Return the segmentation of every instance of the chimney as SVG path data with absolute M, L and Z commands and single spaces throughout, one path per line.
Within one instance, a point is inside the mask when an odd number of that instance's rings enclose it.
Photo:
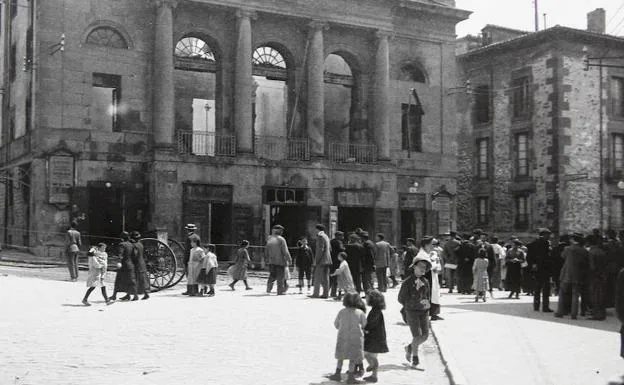
M 606 11 L 602 8 L 598 8 L 592 11 L 587 14 L 587 31 L 597 33 L 604 34 L 606 26 Z

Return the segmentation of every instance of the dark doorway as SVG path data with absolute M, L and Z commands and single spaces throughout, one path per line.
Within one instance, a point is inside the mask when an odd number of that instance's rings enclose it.
M 286 240 L 289 247 L 296 247 L 297 241 L 301 236 L 308 236 L 307 220 L 308 214 L 307 206 L 301 206 L 271 205 L 271 227 L 277 224 L 281 225 L 285 228 L 283 236 Z
M 424 211 L 420 210 L 401 210 L 401 237 L 400 239 L 402 244 L 405 245 L 407 238 L 414 238 L 418 243 L 425 233 L 425 215 Z
M 355 231 L 358 227 L 368 232 L 371 239 L 374 239 L 374 208 L 352 207 L 338 207 L 338 229 L 346 234 Z
M 129 189 L 110 187 L 89 187 L 88 192 L 88 199 L 89 203 L 87 216 L 88 218 L 88 243 L 92 245 L 102 242 L 110 244 L 118 241 L 121 230 L 144 232 L 146 223 L 145 210 L 147 205 L 144 192 L 140 189 L 135 190 Z
M 89 228 L 88 232 L 90 236 L 88 240 L 89 244 L 93 245 L 99 242 L 104 242 L 110 244 L 113 238 L 117 239 L 122 229 L 122 203 L 121 194 L 122 190 L 117 188 L 89 188 L 89 208 L 88 213 L 89 221 Z
M 216 203 L 211 203 L 210 214 L 210 243 L 215 244 L 216 246 L 216 252 L 217 256 L 224 258 L 228 256 L 228 253 L 231 247 L 223 246 L 232 242 L 231 237 L 231 224 L 232 208 L 230 204 Z

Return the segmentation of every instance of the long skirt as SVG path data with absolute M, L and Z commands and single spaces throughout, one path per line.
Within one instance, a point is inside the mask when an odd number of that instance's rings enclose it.
M 122 267 L 117 270 L 115 279 L 114 288 L 114 292 L 123 292 L 133 294 L 136 290 L 137 284 L 137 280 L 136 276 L 135 267 L 131 260 L 130 259 L 122 260 Z

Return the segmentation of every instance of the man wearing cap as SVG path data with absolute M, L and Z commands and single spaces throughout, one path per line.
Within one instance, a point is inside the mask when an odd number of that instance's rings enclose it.
M 377 241 L 375 244 L 375 264 L 376 268 L 375 270 L 378 290 L 381 292 L 386 292 L 388 287 L 387 272 L 388 265 L 390 257 L 391 250 L 391 246 L 385 239 L 384 234 L 378 232 L 377 237 Z
M 184 266 L 185 274 L 187 273 L 189 260 L 192 247 L 191 242 L 196 242 L 197 244 L 201 244 L 201 240 L 198 234 L 195 233 L 197 226 L 191 223 L 184 226 L 187 231 L 187 236 L 185 244 L 185 250 L 186 250 L 184 258 Z M 182 295 L 189 295 L 190 291 L 187 286 L 187 291 L 182 293 Z
M 330 269 L 332 265 L 332 261 L 330 249 L 331 247 L 329 238 L 325 232 L 325 226 L 321 224 L 317 224 L 316 227 L 317 232 L 316 239 L 315 257 L 313 266 L 314 270 L 314 290 L 311 298 L 319 298 L 319 297 L 321 286 L 323 291 L 320 298 L 328 298 L 329 292 L 329 279 Z
M 584 283 L 584 275 L 588 268 L 589 261 L 588 252 L 583 246 L 584 238 L 582 234 L 574 233 L 571 237 L 571 245 L 565 248 L 562 253 L 564 260 L 564 264 L 561 271 L 560 289 L 557 310 L 554 316 L 560 318 L 567 313 L 567 309 L 571 309 L 571 319 L 577 319 L 579 304 L 580 289 Z
M 442 250 L 442 256 L 444 263 L 444 267 L 446 271 L 447 277 L 447 286 L 449 289 L 449 294 L 453 293 L 453 289 L 456 283 L 457 279 L 457 265 L 458 261 L 456 253 L 460 243 L 457 239 L 457 233 L 454 231 L 450 231 L 449 235 L 449 239 L 444 243 Z
M 534 311 L 539 311 L 540 305 L 540 295 L 542 298 L 542 312 L 554 312 L 549 308 L 550 286 L 550 278 L 552 274 L 553 262 L 551 256 L 551 247 L 549 239 L 551 235 L 550 229 L 542 228 L 538 230 L 539 237 L 527 245 L 527 259 L 528 267 L 531 272 L 535 276 L 534 297 L 533 305 Z
M 331 276 L 339 266 L 340 262 L 338 258 L 338 254 L 345 251 L 344 243 L 344 234 L 341 230 L 334 233 L 334 238 L 330 242 L 330 252 L 332 261 L 332 265 L 330 271 L 330 296 L 336 297 L 337 293 L 337 276 Z
M 375 244 L 369 239 L 369 235 L 367 231 L 363 231 L 359 234 L 363 241 L 364 251 L 364 257 L 362 261 L 362 284 L 364 292 L 368 293 L 369 291 L 374 289 L 373 284 L 373 279 L 372 277 L 375 271 Z
M 265 251 L 268 262 L 270 273 L 267 284 L 267 293 L 271 292 L 275 281 L 277 281 L 277 295 L 284 295 L 286 292 L 285 269 L 292 263 L 292 259 L 288 250 L 287 242 L 282 235 L 283 233 L 284 227 L 280 225 L 275 225 L 272 229 L 272 235 L 269 236 L 266 243 Z

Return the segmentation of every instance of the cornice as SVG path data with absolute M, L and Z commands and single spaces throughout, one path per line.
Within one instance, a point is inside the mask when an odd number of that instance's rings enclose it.
M 449 18 L 456 20 L 458 22 L 468 19 L 468 18 L 472 12 L 455 8 L 429 3 L 425 3 L 415 0 L 398 0 L 398 7 L 416 11 L 418 11 Z

